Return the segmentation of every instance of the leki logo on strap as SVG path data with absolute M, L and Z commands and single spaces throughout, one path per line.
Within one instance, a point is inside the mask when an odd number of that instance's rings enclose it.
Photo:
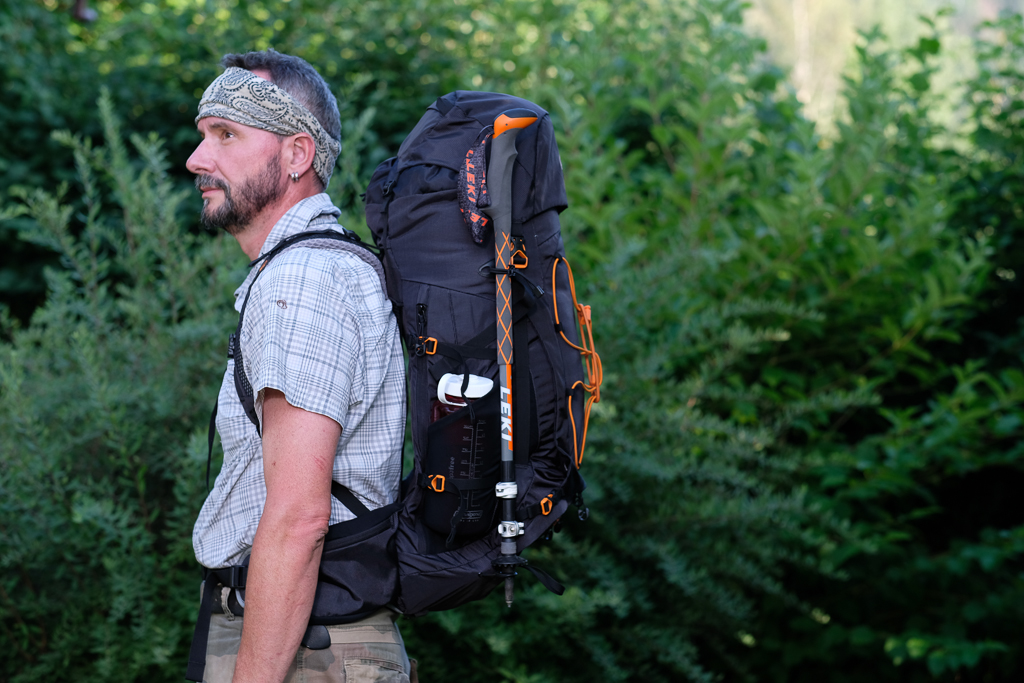
M 486 146 L 491 137 L 489 133 L 484 133 L 467 152 L 459 176 L 458 198 L 460 210 L 475 242 L 480 245 L 486 241 L 491 228 L 491 220 L 480 210 L 490 206 L 491 202 L 486 183 Z

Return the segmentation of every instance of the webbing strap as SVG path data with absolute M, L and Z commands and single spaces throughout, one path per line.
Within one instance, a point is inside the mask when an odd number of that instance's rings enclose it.
M 549 513 L 552 508 L 566 498 L 565 488 L 558 488 L 548 496 L 542 499 L 539 502 L 521 509 L 517 514 L 517 521 L 524 522 L 540 515 L 547 514 L 543 511 L 547 509 Z
M 437 341 L 435 353 L 459 362 L 466 358 L 489 360 L 494 358 L 496 353 L 494 346 L 496 338 L 495 328 L 486 328 L 464 344 L 457 344 Z M 411 341 L 411 345 L 415 344 L 417 340 L 415 338 Z
M 212 454 L 216 431 L 216 419 L 218 408 L 218 401 L 215 400 L 209 423 L 208 434 L 208 457 L 206 471 L 206 488 L 208 495 L 210 490 L 210 478 L 212 462 Z
M 564 586 L 545 571 L 533 565 L 528 564 L 524 567 L 533 574 L 541 583 L 545 588 L 559 596 L 563 595 L 565 590 Z
M 465 516 L 470 497 L 468 494 L 474 491 L 493 489 L 500 479 L 497 473 L 489 477 L 474 479 L 461 479 L 449 478 L 445 481 L 444 488 L 439 491 L 431 485 L 433 477 L 438 475 L 430 475 L 421 473 L 418 480 L 420 486 L 432 492 L 459 496 L 459 507 L 453 515 L 450 524 L 450 532 L 445 543 L 446 547 L 450 548 L 455 539 L 459 524 Z
M 523 568 L 531 572 L 541 583 L 546 588 L 557 595 L 563 595 L 565 590 L 563 585 L 546 572 L 531 564 L 527 561 L 523 560 L 521 564 L 515 565 L 519 568 Z M 482 571 L 479 576 L 488 578 L 505 576 L 504 574 L 500 574 L 493 569 Z
M 247 566 L 233 566 L 228 568 L 206 570 L 201 601 L 189 655 L 185 678 L 196 683 L 201 683 L 204 677 L 207 649 L 215 591 L 222 585 L 232 588 L 244 588 L 247 574 Z
M 339 225 L 337 230 L 332 229 L 304 231 L 290 236 L 284 239 L 265 254 L 250 262 L 250 268 L 264 261 L 268 261 L 281 252 L 295 244 L 311 240 L 326 240 L 333 241 L 338 248 L 351 253 L 357 256 L 373 269 L 380 279 L 382 291 L 387 292 L 385 273 L 381 264 L 381 259 L 376 248 L 362 241 L 357 234 Z
M 445 374 L 454 371 L 465 373 L 464 362 L 467 358 L 486 360 L 494 360 L 496 356 L 496 328 L 486 328 L 464 344 L 456 344 L 437 341 L 435 353 L 445 357 L 445 361 L 435 363 L 430 369 L 430 374 L 436 382 Z M 540 308 L 535 306 L 520 311 L 512 317 L 514 326 L 532 315 Z M 416 342 L 415 336 L 409 343 L 413 346 Z
M 204 675 L 213 599 L 214 594 L 217 589 L 217 583 L 208 577 L 204 582 L 201 602 L 192 641 L 185 677 L 188 680 L 201 683 Z
M 331 485 L 331 489 L 332 495 L 357 517 L 367 514 L 371 511 L 346 487 L 337 482 L 332 480 Z
M 495 347 L 487 348 L 473 344 L 459 345 L 441 342 L 437 343 L 435 353 L 445 356 L 447 358 L 460 362 L 466 358 L 471 358 L 485 360 L 492 360 L 496 354 Z M 493 333 L 487 336 L 495 336 Z M 493 332 L 489 330 L 486 332 Z
M 501 478 L 496 474 L 490 477 L 475 479 L 458 479 L 450 477 L 445 479 L 445 487 L 443 491 L 439 491 L 431 486 L 432 480 L 435 475 L 420 473 L 417 481 L 420 486 L 435 492 L 450 493 L 457 495 L 462 491 L 471 491 L 488 489 L 495 486 Z

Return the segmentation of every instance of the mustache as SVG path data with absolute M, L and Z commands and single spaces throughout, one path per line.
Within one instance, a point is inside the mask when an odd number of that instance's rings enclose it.
M 195 186 L 198 191 L 200 191 L 204 188 L 213 188 L 220 189 L 227 192 L 229 188 L 226 182 L 209 175 L 198 175 L 195 179 Z

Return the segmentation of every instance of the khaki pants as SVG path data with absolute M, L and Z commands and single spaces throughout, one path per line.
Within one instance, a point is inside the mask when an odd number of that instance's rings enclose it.
M 323 650 L 312 650 L 300 646 L 284 680 L 287 683 L 410 683 L 410 662 L 406 654 L 403 641 L 391 612 L 382 610 L 364 620 L 350 624 L 327 627 L 331 637 L 331 647 Z M 243 618 L 214 613 L 211 620 L 204 679 L 205 683 L 231 683 L 241 639 Z

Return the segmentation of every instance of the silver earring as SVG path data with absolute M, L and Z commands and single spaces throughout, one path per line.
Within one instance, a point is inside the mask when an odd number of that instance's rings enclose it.
M 292 172 L 290 175 L 291 180 L 294 182 L 298 182 L 299 178 L 299 174 L 296 172 Z

